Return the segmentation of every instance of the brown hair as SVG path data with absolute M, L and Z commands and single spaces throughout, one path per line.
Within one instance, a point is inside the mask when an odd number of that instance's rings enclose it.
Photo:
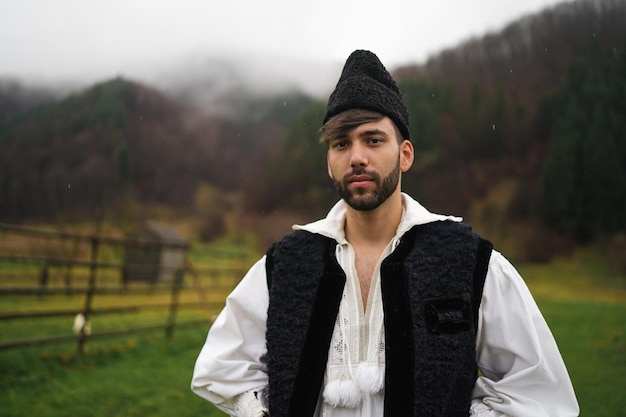
M 330 118 L 320 129 L 321 133 L 320 142 L 327 145 L 333 139 L 346 136 L 350 131 L 363 124 L 380 121 L 386 116 L 375 111 L 360 109 L 349 109 Z M 398 143 L 402 143 L 404 139 L 395 123 L 392 121 Z

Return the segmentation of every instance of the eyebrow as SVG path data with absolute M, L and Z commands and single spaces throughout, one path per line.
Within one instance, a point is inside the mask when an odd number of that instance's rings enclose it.
M 370 129 L 359 133 L 358 137 L 361 138 L 372 136 L 377 136 L 375 135 L 383 136 L 387 138 L 391 137 L 390 136 L 386 131 L 379 129 Z M 333 138 L 328 140 L 328 143 L 339 140 L 343 140 L 347 138 L 349 132 L 344 133 L 346 134 L 340 134 Z
M 360 132 L 358 136 L 361 137 L 371 136 L 380 135 L 387 137 L 391 136 L 385 131 L 378 129 L 369 129 L 371 130 L 366 130 L 362 132 Z

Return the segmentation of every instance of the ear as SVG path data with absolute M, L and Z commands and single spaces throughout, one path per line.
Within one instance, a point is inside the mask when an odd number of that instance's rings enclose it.
M 414 160 L 414 149 L 412 144 L 409 140 L 404 140 L 400 146 L 400 165 L 402 172 L 408 171 L 412 165 Z

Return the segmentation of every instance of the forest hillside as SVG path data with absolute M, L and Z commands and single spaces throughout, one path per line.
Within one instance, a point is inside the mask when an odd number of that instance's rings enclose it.
M 423 64 L 392 68 L 411 114 L 411 133 L 417 152 L 416 164 L 403 178 L 403 188 L 432 210 L 460 215 L 476 229 L 524 260 L 544 260 L 577 244 L 599 240 L 612 247 L 624 247 L 626 192 L 626 29 L 626 3 L 620 0 L 580 0 L 561 4 L 510 23 L 500 31 L 473 38 L 431 57 Z M 133 206 L 163 206 L 180 215 L 198 215 L 198 205 L 211 206 L 210 201 L 230 201 L 215 207 L 225 212 L 237 205 L 237 212 L 249 219 L 287 210 L 303 222 L 324 214 L 336 199 L 325 170 L 325 148 L 317 142 L 325 103 L 294 90 L 261 97 L 244 95 L 248 117 L 208 114 L 178 94 L 175 99 L 156 86 L 117 77 L 59 98 L 47 91 L 0 81 L 0 222 L 54 221 L 91 218 L 104 210 L 111 219 Z M 288 226 L 282 223 L 274 232 Z

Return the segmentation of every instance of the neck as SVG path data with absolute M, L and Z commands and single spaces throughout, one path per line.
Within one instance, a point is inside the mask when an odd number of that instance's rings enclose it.
M 363 244 L 374 245 L 385 245 L 393 238 L 400 223 L 402 215 L 402 199 L 400 191 L 397 190 L 382 204 L 378 208 L 368 211 L 363 211 L 355 210 L 348 206 L 346 217 L 345 229 L 346 239 L 353 245 L 359 245 Z

